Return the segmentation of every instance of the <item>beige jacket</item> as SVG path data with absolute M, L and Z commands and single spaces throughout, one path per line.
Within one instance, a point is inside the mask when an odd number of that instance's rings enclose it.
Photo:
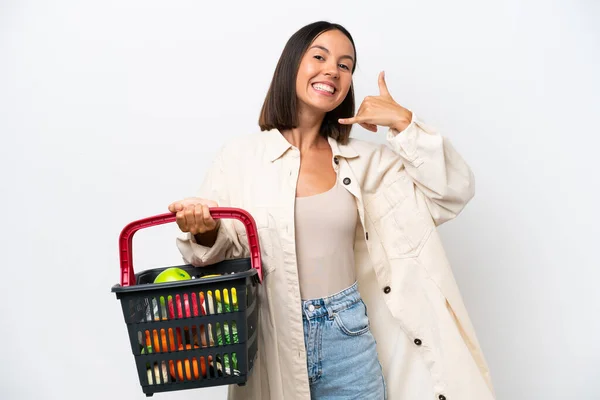
M 474 195 L 474 178 L 470 168 L 445 138 L 414 117 L 411 123 L 403 132 L 387 131 L 388 146 L 352 139 L 346 146 L 329 139 L 333 152 L 332 165 L 342 183 L 355 197 L 361 222 L 357 228 L 355 243 L 356 266 L 360 293 L 366 303 L 372 330 L 385 376 L 389 400 L 494 400 L 490 374 L 447 258 L 436 227 L 456 217 Z M 259 353 L 250 379 L 245 387 L 230 386 L 229 399 L 280 400 L 310 400 L 294 237 L 294 206 L 296 185 L 300 164 L 300 152 L 276 130 L 241 136 L 227 143 L 215 158 L 198 195 L 218 202 L 220 206 L 240 207 L 250 212 L 255 218 L 259 234 L 263 264 L 264 281 L 259 290 Z M 243 224 L 232 220 L 223 220 L 215 245 L 211 249 L 197 245 L 191 235 L 184 234 L 176 240 L 185 262 L 201 266 L 227 259 L 249 256 Z

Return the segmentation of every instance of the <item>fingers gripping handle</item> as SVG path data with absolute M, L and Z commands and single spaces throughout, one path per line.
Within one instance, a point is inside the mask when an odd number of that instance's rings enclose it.
M 121 286 L 125 287 L 135 285 L 135 275 L 132 260 L 132 248 L 133 236 L 137 231 L 141 229 L 173 222 L 177 221 L 175 213 L 166 213 L 134 221 L 125 226 L 122 231 L 119 239 L 120 257 L 121 279 Z M 215 219 L 221 219 L 226 218 L 239 220 L 245 225 L 249 246 L 252 267 L 257 270 L 258 274 L 259 282 L 262 282 L 262 271 L 261 256 L 257 231 L 256 224 L 252 216 L 246 211 L 238 208 L 218 207 L 214 207 L 210 209 L 211 216 Z

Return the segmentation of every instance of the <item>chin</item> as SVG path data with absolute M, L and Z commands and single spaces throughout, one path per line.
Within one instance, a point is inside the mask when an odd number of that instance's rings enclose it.
M 313 101 L 309 103 L 310 107 L 316 111 L 322 112 L 323 113 L 327 113 L 332 111 L 338 107 L 342 102 L 343 101 L 335 102 L 336 103 L 329 102 L 317 101 Z

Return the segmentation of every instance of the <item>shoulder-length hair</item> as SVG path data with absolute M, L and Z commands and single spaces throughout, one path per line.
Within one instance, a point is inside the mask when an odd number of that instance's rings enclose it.
M 323 21 L 318 21 L 303 27 L 291 36 L 283 50 L 277 65 L 259 117 L 259 124 L 261 131 L 274 129 L 285 130 L 298 127 L 296 84 L 297 74 L 301 60 L 310 45 L 318 35 L 330 30 L 339 30 L 349 39 L 355 49 L 354 41 L 350 33 L 341 25 Z M 354 116 L 355 106 L 353 84 L 351 84 L 348 94 L 339 106 L 325 115 L 320 132 L 325 137 L 331 137 L 342 144 L 346 144 L 350 135 L 351 125 L 342 125 L 338 123 L 338 118 L 348 118 Z M 356 49 L 355 51 L 355 61 L 353 65 L 352 74 L 356 67 Z

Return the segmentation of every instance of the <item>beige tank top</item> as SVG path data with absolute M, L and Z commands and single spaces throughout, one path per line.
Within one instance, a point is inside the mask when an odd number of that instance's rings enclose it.
M 353 195 L 337 182 L 329 191 L 312 196 L 296 198 L 295 213 L 295 227 L 297 260 L 301 297 L 304 300 L 326 297 L 335 294 L 352 285 L 356 279 L 354 260 L 354 243 L 358 213 Z

